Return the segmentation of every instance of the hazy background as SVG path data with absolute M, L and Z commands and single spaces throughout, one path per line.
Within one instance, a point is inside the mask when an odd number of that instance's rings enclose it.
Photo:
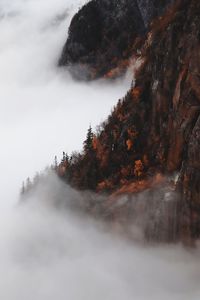
M 85 1 L 59 0 L 0 0 L 0 34 L 1 38 L 0 49 L 0 99 L 1 103 L 0 116 L 0 127 L 1 149 L 0 163 L 2 176 L 1 181 L 4 190 L 12 191 L 15 195 L 23 180 L 53 162 L 55 155 L 61 156 L 63 151 L 70 151 L 80 149 L 85 138 L 90 123 L 94 127 L 107 116 L 116 100 L 124 95 L 130 84 L 130 80 L 124 80 L 112 85 L 102 82 L 87 84 L 73 81 L 67 72 L 57 68 L 58 59 L 67 36 L 67 28 L 72 16 Z M 5 206 L 5 194 L 1 192 L 1 205 Z
M 18 199 L 19 189 L 23 180 L 41 170 L 52 162 L 55 155 L 67 151 L 80 149 L 90 123 L 94 127 L 106 117 L 114 103 L 125 94 L 130 84 L 130 77 L 115 83 L 96 82 L 88 84 L 73 81 L 67 72 L 57 68 L 57 62 L 66 38 L 68 25 L 73 14 L 85 1 L 59 0 L 0 0 L 0 154 L 0 279 L 0 299 L 7 300 L 103 300 L 150 300 L 179 300 L 200 299 L 199 282 L 199 252 L 195 250 L 183 250 L 181 246 L 167 247 L 145 248 L 121 239 L 106 232 L 104 227 L 76 214 L 70 207 L 71 199 L 79 199 L 79 195 L 54 178 L 41 189 L 37 190 L 25 207 L 15 208 Z M 53 203 L 59 198 L 67 203 L 67 210 L 56 210 Z

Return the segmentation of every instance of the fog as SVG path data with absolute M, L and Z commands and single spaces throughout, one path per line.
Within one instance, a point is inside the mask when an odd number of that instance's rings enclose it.
M 0 117 L 0 168 L 0 224 L 1 228 L 0 243 L 0 299 L 9 300 L 53 300 L 57 299 L 84 300 L 120 300 L 124 299 L 147 300 L 161 300 L 170 299 L 177 300 L 200 299 L 199 278 L 200 274 L 198 249 L 184 249 L 181 245 L 173 246 L 143 246 L 127 240 L 108 230 L 105 225 L 77 212 L 83 198 L 79 193 L 71 189 L 52 176 L 30 196 L 23 205 L 18 205 L 20 187 L 23 180 L 41 170 L 51 163 L 55 155 L 61 155 L 62 151 L 80 150 L 90 123 L 93 128 L 106 118 L 112 107 L 126 92 L 132 79 L 129 75 L 115 82 L 98 81 L 91 83 L 74 82 L 67 70 L 57 68 L 58 59 L 67 36 L 67 29 L 72 16 L 85 1 L 59 0 L 0 0 Z
M 100 299 L 111 300 L 131 299 L 142 300 L 166 300 L 170 299 L 177 300 L 199 299 L 200 294 L 199 285 L 199 278 L 200 274 L 199 263 L 200 256 L 197 250 L 185 250 L 180 246 L 145 247 L 127 240 L 108 230 L 105 225 L 95 221 L 83 214 L 79 214 L 78 210 L 81 205 L 81 195 L 51 175 L 28 197 L 26 204 L 13 211 L 0 221 L 2 229 L 0 243 L 1 250 L 0 254 L 0 274 L 1 278 L 0 287 L 0 299 L 43 300 L 65 299 L 76 300 Z
M 33 176 L 35 172 L 40 170 L 53 161 L 55 155 L 61 156 L 63 150 L 69 152 L 80 149 L 90 123 L 93 128 L 106 117 L 117 100 L 124 95 L 130 84 L 130 79 L 124 79 L 111 85 L 102 81 L 89 84 L 73 81 L 67 71 L 57 67 L 58 60 L 67 36 L 68 25 L 73 15 L 84 1 L 54 0 L 13 0 L 0 0 L 0 34 L 1 38 L 0 49 L 0 99 L 1 103 L 0 118 L 1 154 L 0 161 L 2 177 L 1 181 L 3 188 L 11 190 L 10 185 L 12 184 L 13 197 L 16 196 L 21 182 L 29 176 Z M 3 206 L 10 201 L 6 195 L 7 199 L 0 202 Z

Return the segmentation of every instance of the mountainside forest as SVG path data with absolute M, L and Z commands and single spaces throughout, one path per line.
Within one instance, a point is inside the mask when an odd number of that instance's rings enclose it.
M 171 242 L 182 241 L 189 244 L 200 237 L 200 2 L 195 0 L 154 1 L 137 0 L 92 0 L 82 7 L 72 19 L 67 39 L 58 63 L 61 68 L 69 68 L 73 76 L 79 80 L 89 80 L 100 78 L 111 80 L 123 75 L 129 67 L 134 69 L 132 84 L 123 99 L 119 100 L 106 120 L 95 130 L 89 127 L 82 152 L 69 155 L 64 152 L 62 161 L 54 163 L 53 169 L 62 180 L 76 189 L 83 191 L 91 191 L 96 197 L 88 197 L 86 201 L 87 208 L 92 214 L 126 227 L 126 223 L 134 219 L 139 225 L 142 218 L 146 220 L 142 224 L 146 239 L 162 242 Z M 23 193 L 31 187 L 28 181 L 28 187 L 23 187 Z

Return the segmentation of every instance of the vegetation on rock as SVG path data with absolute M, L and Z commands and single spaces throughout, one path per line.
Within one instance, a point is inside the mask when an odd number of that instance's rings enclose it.
M 143 212 L 147 210 L 152 211 L 154 204 L 160 202 L 159 211 L 164 211 L 159 218 L 160 232 L 157 236 L 158 240 L 173 241 L 178 240 L 189 241 L 200 237 L 200 13 L 200 3 L 195 0 L 177 0 L 165 14 L 152 22 L 145 42 L 140 50 L 140 57 L 142 64 L 135 75 L 135 86 L 131 86 L 125 97 L 119 101 L 105 122 L 101 124 L 96 132 L 89 128 L 82 153 L 75 153 L 69 158 L 64 152 L 63 159 L 60 164 L 55 164 L 54 169 L 61 178 L 72 186 L 80 190 L 90 190 L 99 194 L 107 194 L 101 208 L 109 219 L 124 219 L 134 218 L 138 210 Z M 134 197 L 143 191 L 148 191 L 148 204 L 133 206 L 131 203 L 136 202 Z M 72 21 L 71 29 L 79 25 L 78 17 L 90 7 L 86 5 Z M 145 231 L 148 237 L 158 224 L 154 221 L 146 227 Z M 119 196 L 128 195 L 128 200 L 117 206 Z M 132 40 L 127 39 L 124 48 L 132 46 Z M 160 187 L 159 201 L 156 202 L 154 196 Z M 97 5 L 98 1 L 90 1 L 90 6 Z M 167 223 L 171 229 L 169 234 L 166 228 Z M 112 51 L 112 42 L 108 48 Z M 90 25 L 90 18 L 86 20 Z M 121 28 L 123 34 L 125 29 Z M 126 31 L 130 32 L 127 26 Z M 96 206 L 95 202 L 91 205 Z

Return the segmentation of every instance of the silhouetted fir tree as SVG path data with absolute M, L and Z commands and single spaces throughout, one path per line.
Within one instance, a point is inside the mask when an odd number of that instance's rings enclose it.
M 63 152 L 63 156 L 61 162 L 61 163 L 66 164 L 66 161 L 68 164 L 69 160 L 69 157 L 67 153 L 65 152 Z
M 84 148 L 84 152 L 87 153 L 93 149 L 93 144 L 92 146 L 93 142 L 93 134 L 91 125 L 90 124 L 87 134 L 86 139 L 83 144 Z
M 67 153 L 65 153 L 65 161 L 68 162 L 69 162 L 69 157 Z
M 63 154 L 62 162 L 63 164 L 66 160 L 66 153 L 64 151 Z
M 91 125 L 90 125 L 88 129 L 86 139 L 83 144 L 84 151 L 84 155 L 81 159 L 80 164 L 81 168 L 80 177 L 80 187 L 86 189 L 90 189 L 94 190 L 96 188 L 98 175 L 98 161 L 96 156 L 96 152 L 94 149 L 93 144 L 93 140 L 94 136 Z

